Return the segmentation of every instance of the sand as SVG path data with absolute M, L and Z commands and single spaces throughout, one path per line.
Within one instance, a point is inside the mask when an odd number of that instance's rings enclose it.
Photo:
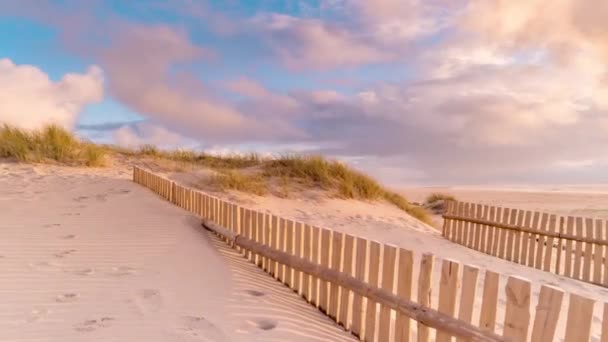
M 152 341 L 326 341 L 353 340 L 350 336 L 283 286 L 246 261 L 211 235 L 199 229 L 199 220 L 130 181 L 131 171 L 126 167 L 97 170 L 23 165 L 0 163 L 0 296 L 0 340 L 21 341 L 145 340 Z M 430 252 L 437 255 L 434 278 L 438 279 L 441 259 L 451 259 L 501 273 L 501 290 L 508 276 L 524 277 L 533 283 L 532 311 L 542 283 L 603 302 L 608 299 L 608 289 L 529 268 L 477 252 L 443 239 L 437 230 L 414 219 L 389 204 L 360 202 L 304 196 L 294 198 L 260 197 L 233 193 L 214 193 L 246 206 L 300 221 L 394 245 L 414 251 L 417 265 L 421 254 Z M 535 209 L 555 200 L 555 209 L 601 214 L 605 194 L 596 192 L 589 194 L 573 191 L 558 192 L 557 200 L 547 189 L 519 191 L 494 189 L 488 190 L 472 189 L 467 193 L 455 194 L 465 200 Z M 599 340 L 602 306 L 596 303 L 593 324 L 593 341 Z M 500 290 L 497 330 L 501 333 L 506 294 Z M 558 336 L 563 336 L 566 321 L 563 315 L 558 324 Z M 189 178 L 176 173 L 170 177 L 186 182 Z M 473 320 L 478 320 L 480 304 L 477 300 Z M 437 288 L 432 295 L 432 305 L 437 307 Z M 568 302 L 566 297 L 562 311 L 566 313 Z
M 275 214 L 299 221 L 404 248 L 415 252 L 416 273 L 422 253 L 433 253 L 437 257 L 434 270 L 434 279 L 439 279 L 441 262 L 448 259 L 479 267 L 482 271 L 480 279 L 484 277 L 483 270 L 488 269 L 501 273 L 497 330 L 501 333 L 506 301 L 506 295 L 503 290 L 508 276 L 515 276 L 529 280 L 533 284 L 532 313 L 536 304 L 541 284 L 560 288 L 569 293 L 575 293 L 596 300 L 593 324 L 593 341 L 599 341 L 601 319 L 603 314 L 603 302 L 608 301 L 608 289 L 598 286 L 541 271 L 484 254 L 451 242 L 443 238 L 438 230 L 414 219 L 388 203 L 369 203 L 351 200 L 329 199 L 307 196 L 292 196 L 292 198 L 262 197 L 233 192 L 228 193 L 214 193 L 214 195 L 229 199 L 251 208 Z M 469 196 L 462 199 L 467 200 L 509 206 L 515 203 L 520 207 L 534 209 L 540 208 L 565 210 L 569 207 L 576 213 L 601 213 L 603 206 L 608 207 L 608 192 L 586 194 L 579 191 L 559 192 L 557 198 L 553 198 L 554 193 L 543 189 L 536 190 L 528 188 L 524 191 L 518 191 L 508 188 L 503 191 L 494 188 L 489 192 L 478 189 L 468 192 Z M 568 306 L 567 295 L 563 301 L 562 316 L 558 324 L 558 336 L 564 336 L 565 328 L 565 316 Z M 190 175 L 178 174 L 168 175 L 178 181 L 193 184 L 194 180 Z M 479 321 L 480 301 L 478 296 L 473 317 L 474 322 Z M 436 308 L 438 304 L 438 287 L 432 293 L 432 305 Z M 418 196 L 423 199 L 428 193 L 437 190 L 425 188 L 419 191 Z M 482 282 L 480 280 L 477 292 L 482 294 Z M 510 199 L 502 204 L 501 199 Z M 455 193 L 460 199 L 462 193 Z M 554 205 L 548 208 L 546 204 Z
M 0 162 L 0 312 L 0 341 L 329 341 L 354 340 L 351 336 L 288 289 L 274 280 L 209 233 L 201 230 L 200 221 L 192 215 L 162 200 L 146 189 L 131 182 L 128 168 L 102 169 L 98 170 L 24 165 Z

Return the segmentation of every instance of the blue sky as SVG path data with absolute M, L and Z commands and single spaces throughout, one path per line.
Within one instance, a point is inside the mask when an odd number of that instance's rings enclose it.
M 464 183 L 605 182 L 607 169 L 608 91 L 607 77 L 608 35 L 602 20 L 608 6 L 589 6 L 570 0 L 547 9 L 541 0 L 519 1 L 316 0 L 202 1 L 174 0 L 148 2 L 48 0 L 0 3 L 0 89 L 6 96 L 0 108 L 0 121 L 32 129 L 53 121 L 96 141 L 132 146 L 153 143 L 169 148 L 188 147 L 217 151 L 283 152 L 296 150 L 324 154 L 347 161 L 391 183 L 459 184 Z

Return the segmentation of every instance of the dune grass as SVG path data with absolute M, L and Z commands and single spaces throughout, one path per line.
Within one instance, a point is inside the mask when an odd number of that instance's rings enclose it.
M 23 162 L 35 162 L 39 163 L 48 162 L 55 162 L 72 165 L 79 165 L 95 167 L 103 166 L 105 161 L 105 150 L 99 146 L 89 143 L 79 141 L 73 134 L 61 127 L 54 125 L 48 126 L 39 130 L 28 131 L 5 125 L 0 128 L 0 157 L 9 158 L 13 158 Z
M 385 200 L 422 221 L 429 223 L 430 219 L 425 209 L 410 203 L 401 195 L 383 188 L 378 182 L 369 176 L 353 169 L 343 163 L 317 156 L 288 155 L 273 159 L 264 159 L 255 154 L 219 156 L 187 150 L 178 150 L 168 151 L 159 149 L 152 145 L 145 145 L 135 150 L 116 146 L 98 145 L 78 140 L 73 134 L 58 126 L 48 126 L 40 130 L 27 131 L 4 125 L 0 130 L 0 157 L 7 157 L 26 162 L 57 162 L 69 165 L 80 165 L 92 167 L 104 166 L 107 154 L 117 154 L 134 158 L 145 157 L 185 165 L 200 166 L 216 170 L 217 174 L 211 178 L 209 182 L 223 190 L 235 190 L 263 196 L 269 192 L 273 180 L 277 180 L 279 197 L 288 197 L 293 184 L 301 188 L 318 188 L 332 192 L 338 197 L 346 199 L 369 200 Z
M 426 205 L 430 205 L 436 203 L 440 201 L 456 201 L 456 199 L 453 195 L 442 193 L 435 192 L 437 193 L 432 193 L 426 197 L 425 202 Z
M 233 170 L 227 170 L 227 171 L 216 173 L 218 174 L 212 176 L 209 180 L 210 184 L 220 187 L 223 190 L 234 190 L 254 194 L 260 196 L 266 195 L 268 192 L 268 186 L 266 181 L 261 175 L 246 175 L 240 172 Z

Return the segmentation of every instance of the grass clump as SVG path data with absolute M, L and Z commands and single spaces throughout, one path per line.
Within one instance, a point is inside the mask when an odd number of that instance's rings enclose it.
M 432 193 L 425 199 L 424 207 L 433 212 L 434 214 L 441 215 L 445 213 L 447 209 L 447 201 L 456 201 L 455 197 L 451 195 L 442 193 Z
M 382 189 L 378 183 L 370 177 L 366 175 L 349 168 L 344 164 L 337 161 L 329 161 L 320 156 L 287 156 L 282 158 L 268 161 L 264 163 L 263 172 L 264 176 L 269 177 L 282 177 L 295 179 L 305 184 L 318 186 L 325 190 L 337 189 L 340 196 L 345 198 L 366 199 L 371 200 L 379 198 L 382 193 Z
M 431 204 L 435 203 L 439 201 L 454 201 L 457 199 L 452 195 L 443 193 L 439 193 L 435 192 L 437 193 L 433 193 L 429 194 L 425 200 L 425 204 Z
M 29 131 L 16 128 L 5 124 L 0 129 L 0 157 L 9 158 L 13 158 L 23 162 L 47 162 L 52 161 L 72 165 L 101 166 L 104 164 L 104 159 L 106 150 L 98 146 L 88 143 L 84 143 L 80 141 L 71 133 L 60 126 L 50 125 L 38 130 Z
M 394 192 L 388 191 L 384 191 L 384 199 L 414 217 L 428 224 L 432 224 L 431 218 L 425 208 L 409 203 L 406 198 L 399 194 Z
M 267 184 L 264 178 L 259 175 L 246 175 L 238 171 L 232 170 L 226 170 L 228 171 L 221 172 L 211 177 L 210 180 L 211 184 L 217 186 L 223 190 L 233 190 L 255 194 L 261 196 L 267 194 L 268 190 Z

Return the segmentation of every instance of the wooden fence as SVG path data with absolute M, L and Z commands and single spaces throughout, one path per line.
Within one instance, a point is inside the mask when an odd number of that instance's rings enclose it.
M 149 188 L 167 200 L 225 229 L 256 243 L 340 273 L 378 289 L 386 290 L 406 302 L 413 301 L 420 305 L 457 319 L 461 325 L 484 332 L 484 340 L 525 341 L 544 341 L 563 340 L 569 342 L 589 341 L 592 334 L 592 320 L 595 301 L 573 294 L 565 294 L 558 288 L 542 285 L 535 306 L 533 306 L 532 285 L 528 280 L 511 276 L 502 282 L 500 274 L 450 260 L 436 260 L 432 254 L 415 255 L 412 251 L 287 219 L 242 207 L 196 190 L 183 186 L 144 170 L 134 168 L 134 181 Z M 441 322 L 420 320 L 415 322 L 416 315 L 406 316 L 395 305 L 384 305 L 374 301 L 374 297 L 335 282 L 331 282 L 302 271 L 291 263 L 287 265 L 239 246 L 235 246 L 252 262 L 289 287 L 363 341 L 453 341 L 481 340 L 466 336 L 455 337 L 441 328 Z M 608 305 L 604 304 L 604 309 L 599 331 L 593 334 L 608 342 Z M 568 310 L 561 309 L 567 299 Z M 435 264 L 440 268 L 434 271 Z
M 444 219 L 443 236 L 452 241 L 473 249 L 510 261 L 597 285 L 608 286 L 608 263 L 606 262 L 608 250 L 607 224 L 603 220 L 568 216 L 568 217 L 545 213 L 460 202 L 449 202 Z

